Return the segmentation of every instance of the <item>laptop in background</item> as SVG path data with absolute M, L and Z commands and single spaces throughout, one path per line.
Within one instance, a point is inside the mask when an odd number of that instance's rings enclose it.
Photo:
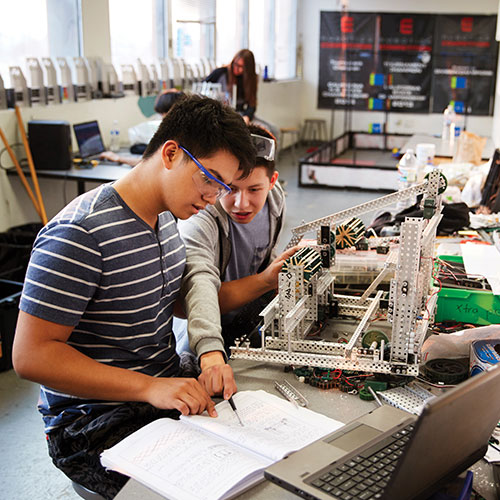
M 99 127 L 98 123 L 95 119 L 94 121 L 90 121 L 73 125 L 73 128 L 78 146 L 80 157 L 85 161 L 98 160 L 102 164 L 116 165 L 118 163 L 99 158 L 100 154 L 106 150 Z
M 500 365 L 495 365 L 492 369 L 475 376 L 428 402 L 419 417 L 391 406 L 382 406 L 348 424 L 337 431 L 309 445 L 267 468 L 264 475 L 271 481 L 307 499 L 340 499 L 347 498 L 400 500 L 426 498 L 484 456 L 490 436 L 500 419 Z

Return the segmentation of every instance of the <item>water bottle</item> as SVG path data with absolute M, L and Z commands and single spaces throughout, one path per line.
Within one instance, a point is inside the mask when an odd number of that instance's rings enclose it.
M 448 141 L 453 140 L 455 136 L 455 130 L 456 116 L 453 105 L 449 104 L 443 113 L 443 120 L 442 141 Z
M 418 165 L 416 157 L 412 149 L 408 149 L 401 159 L 398 165 L 398 171 L 399 175 L 398 184 L 398 190 L 400 191 L 416 184 L 417 180 Z M 399 200 L 396 206 L 396 210 L 398 213 L 406 208 L 415 204 L 416 202 L 416 197 L 412 196 L 403 200 Z
M 118 152 L 120 148 L 120 133 L 117 120 L 113 120 L 113 125 L 110 132 L 110 142 L 109 149 L 114 152 Z
M 455 113 L 454 134 L 455 138 L 458 138 L 463 130 L 464 130 L 464 115 L 459 113 Z

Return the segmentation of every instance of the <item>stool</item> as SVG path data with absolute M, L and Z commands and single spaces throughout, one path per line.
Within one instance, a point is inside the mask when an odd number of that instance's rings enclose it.
M 79 484 L 74 481 L 72 481 L 72 485 L 74 490 L 78 495 L 86 500 L 106 500 L 102 496 L 97 493 L 90 490 Z
M 305 119 L 302 131 L 302 142 L 306 143 L 326 141 L 327 139 L 327 129 L 326 120 L 322 119 Z
M 294 163 L 296 162 L 296 145 L 300 140 L 300 132 L 298 128 L 292 127 L 284 127 L 280 129 L 280 137 L 279 141 L 280 149 L 280 154 L 284 147 L 285 136 L 289 134 L 291 142 L 290 147 L 291 147 L 292 155 Z

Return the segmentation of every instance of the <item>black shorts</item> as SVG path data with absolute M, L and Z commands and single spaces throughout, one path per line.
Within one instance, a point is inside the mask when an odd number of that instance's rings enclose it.
M 52 431 L 47 437 L 49 453 L 55 465 L 72 480 L 108 499 L 114 498 L 129 478 L 116 472 L 107 470 L 100 464 L 100 454 L 143 426 L 159 418 L 166 417 L 178 419 L 180 413 L 175 410 L 160 410 L 147 403 L 135 402 L 130 402 L 111 407 L 89 415 L 84 415 L 68 426 Z
M 93 411 L 90 415 L 83 415 L 70 424 L 50 432 L 47 437 L 49 453 L 55 465 L 73 481 L 99 494 L 107 499 L 113 499 L 129 478 L 116 472 L 106 470 L 100 463 L 100 454 L 140 428 L 159 418 L 170 418 L 179 419 L 180 413 L 176 410 L 160 410 L 147 403 L 141 402 L 125 402 L 116 406 L 112 406 Z M 196 358 L 191 353 L 183 353 L 180 357 L 180 377 L 186 377 L 197 378 L 200 372 Z

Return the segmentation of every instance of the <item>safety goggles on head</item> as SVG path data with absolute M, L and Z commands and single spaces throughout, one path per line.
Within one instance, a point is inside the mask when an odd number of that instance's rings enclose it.
M 256 156 L 259 158 L 263 158 L 268 161 L 274 161 L 275 157 L 275 140 L 255 134 L 251 134 L 252 141 L 257 153 Z
M 199 169 L 193 174 L 192 178 L 197 188 L 203 197 L 210 198 L 214 197 L 218 200 L 231 192 L 231 188 L 217 178 L 212 174 L 186 149 L 183 146 L 179 145 L 179 147 L 196 165 Z

